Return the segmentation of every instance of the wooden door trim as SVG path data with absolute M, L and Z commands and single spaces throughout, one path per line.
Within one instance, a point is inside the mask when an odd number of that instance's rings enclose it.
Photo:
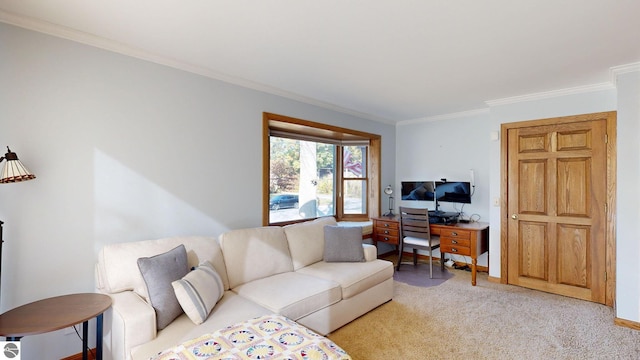
M 604 119 L 607 125 L 606 163 L 607 171 L 606 177 L 607 185 L 606 201 L 607 205 L 605 217 L 605 232 L 606 236 L 605 243 L 606 250 L 605 259 L 606 282 L 605 297 L 605 305 L 613 307 L 615 300 L 616 273 L 615 268 L 616 240 L 615 236 L 616 222 L 616 212 L 617 156 L 617 111 L 587 114 L 508 123 L 501 124 L 501 185 L 500 217 L 501 221 L 500 241 L 501 255 L 501 268 L 500 283 L 508 284 L 508 222 L 509 218 L 508 209 L 508 130 L 526 127 L 563 124 Z

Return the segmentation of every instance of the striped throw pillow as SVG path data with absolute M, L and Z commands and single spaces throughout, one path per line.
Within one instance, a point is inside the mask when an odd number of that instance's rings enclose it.
M 182 279 L 172 282 L 173 289 L 180 305 L 189 318 L 196 324 L 200 324 L 204 322 L 215 305 L 223 295 L 224 289 L 222 280 L 209 261 L 201 264 L 182 278 Z

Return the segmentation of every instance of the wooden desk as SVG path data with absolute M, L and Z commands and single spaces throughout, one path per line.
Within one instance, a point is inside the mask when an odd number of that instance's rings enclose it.
M 30 303 L 10 310 L 0 315 L 0 336 L 6 337 L 7 341 L 19 341 L 23 336 L 40 334 L 57 330 L 83 323 L 83 359 L 88 359 L 87 349 L 88 333 L 88 321 L 92 318 L 97 317 L 96 360 L 102 360 L 102 339 L 103 313 L 110 307 L 112 302 L 110 296 L 94 293 L 83 293 L 54 297 Z
M 435 223 L 430 224 L 431 235 L 440 236 L 441 267 L 444 268 L 444 253 L 468 256 L 471 258 L 472 285 L 476 286 L 477 262 L 478 256 L 488 251 L 488 233 L 489 223 L 473 222 L 471 223 L 439 224 Z M 373 235 L 372 239 L 375 246 L 379 242 L 386 243 L 398 247 L 401 234 L 400 218 L 396 216 L 391 217 L 385 216 L 372 218 L 373 224 Z

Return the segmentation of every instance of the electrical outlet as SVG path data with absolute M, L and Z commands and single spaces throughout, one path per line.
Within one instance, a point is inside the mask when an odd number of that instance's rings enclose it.
M 495 197 L 493 203 L 493 204 L 495 207 L 499 207 L 500 205 L 500 199 L 499 197 Z

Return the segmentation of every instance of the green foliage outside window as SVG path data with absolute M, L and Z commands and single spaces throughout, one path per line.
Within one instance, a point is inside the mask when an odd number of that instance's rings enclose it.
M 298 192 L 300 171 L 300 141 L 291 139 L 271 136 L 270 141 L 270 193 Z M 335 150 L 335 146 L 330 144 L 317 143 L 316 154 L 318 174 L 318 193 L 325 194 L 333 194 L 333 181 Z

